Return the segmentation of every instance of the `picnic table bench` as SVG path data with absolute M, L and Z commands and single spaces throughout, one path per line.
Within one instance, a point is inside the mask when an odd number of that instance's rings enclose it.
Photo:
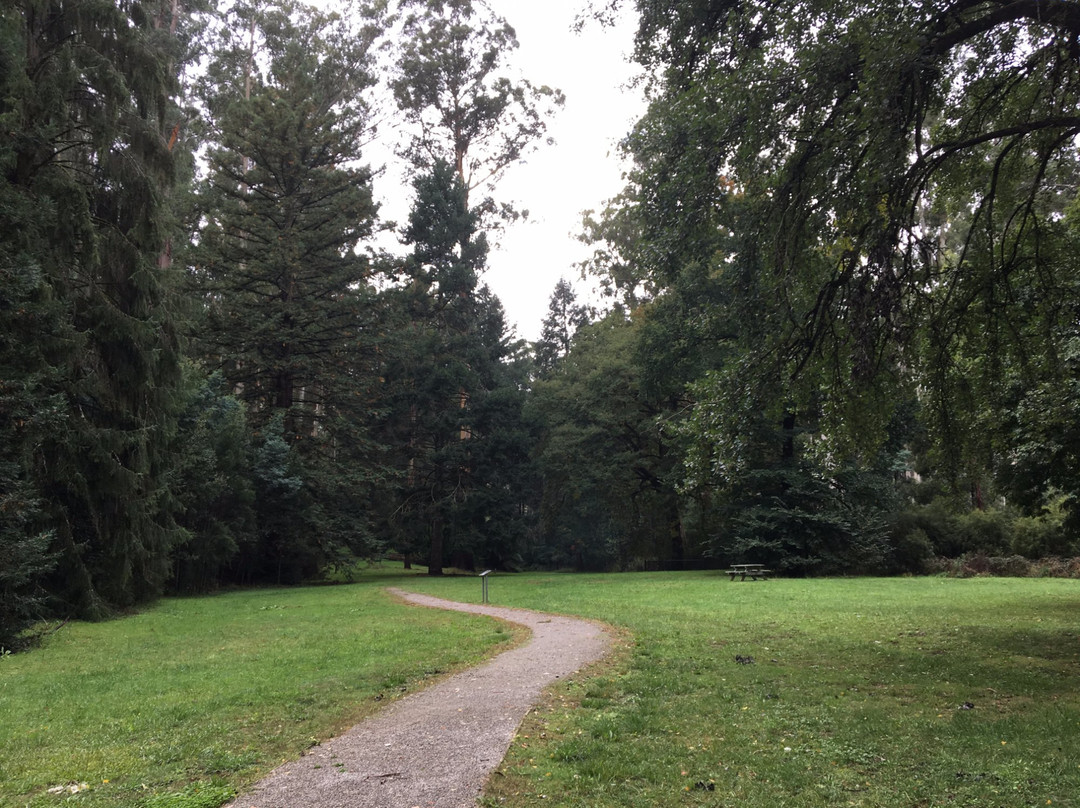
M 764 568 L 763 564 L 732 564 L 730 569 L 724 572 L 730 576 L 730 580 L 734 581 L 736 576 L 740 576 L 740 580 L 745 581 L 748 576 L 753 580 L 767 580 L 772 571 Z

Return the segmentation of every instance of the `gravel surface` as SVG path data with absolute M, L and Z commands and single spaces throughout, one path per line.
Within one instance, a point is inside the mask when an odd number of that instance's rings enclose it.
M 502 760 L 519 725 L 546 686 L 605 656 L 610 647 L 609 639 L 601 627 L 583 620 L 487 605 L 458 603 L 427 596 L 390 590 L 403 599 L 417 605 L 489 615 L 528 627 L 533 633 L 529 642 L 400 701 L 341 735 L 316 746 L 301 758 L 280 767 L 230 805 L 234 808 L 463 808 L 474 805 L 488 776 Z

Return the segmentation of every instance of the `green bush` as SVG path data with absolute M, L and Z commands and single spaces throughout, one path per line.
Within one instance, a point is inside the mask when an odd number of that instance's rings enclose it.
M 988 558 L 989 573 L 994 576 L 1003 577 L 1031 577 L 1032 571 L 1032 563 L 1021 555 L 1012 555 L 1005 557 L 992 557 Z
M 916 573 L 920 564 L 930 555 L 947 558 L 970 556 L 1000 557 L 1017 556 L 1032 559 L 1080 554 L 1080 545 L 1066 534 L 1061 509 L 1053 509 L 1036 516 L 1023 516 L 1008 508 L 961 511 L 948 500 L 938 499 L 927 505 L 912 507 L 897 515 L 891 533 L 895 571 Z M 929 542 L 931 553 L 921 555 L 923 538 Z
M 959 532 L 955 513 L 940 500 L 935 500 L 927 505 L 910 508 L 897 514 L 893 528 L 894 543 L 918 531 L 930 542 L 933 555 L 943 557 L 957 557 L 970 548 L 962 547 L 959 540 Z
M 1064 558 L 1054 557 L 1032 560 L 1019 555 L 1001 556 L 993 556 L 982 553 L 971 553 L 955 558 L 935 557 L 927 562 L 926 571 L 932 574 L 944 575 L 948 577 L 967 578 L 984 576 L 993 577 L 1029 577 L 1080 578 L 1080 557 Z
M 1011 548 L 1014 553 L 1033 559 L 1060 556 L 1071 556 L 1080 555 L 1080 542 L 1069 536 L 1065 528 L 1065 516 L 1060 506 L 1054 506 L 1038 516 L 1019 516 L 1013 521 L 1011 541 Z
M 955 539 L 966 552 L 980 552 L 992 555 L 999 555 L 1009 552 L 1011 548 L 1011 527 L 1012 515 L 997 509 L 973 510 L 958 516 L 955 521 L 957 534 Z
M 925 530 L 919 527 L 913 527 L 907 526 L 907 529 L 894 530 L 890 538 L 891 550 L 888 571 L 892 574 L 903 574 L 907 573 L 918 574 L 927 572 L 927 563 L 934 555 L 934 547 Z

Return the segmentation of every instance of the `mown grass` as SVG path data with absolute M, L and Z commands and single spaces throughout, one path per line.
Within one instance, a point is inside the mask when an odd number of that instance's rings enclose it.
M 561 687 L 527 722 L 499 774 L 492 779 L 484 800 L 488 806 L 738 806 L 744 808 L 831 806 L 1077 806 L 1080 787 L 1080 582 L 1064 580 L 942 579 L 777 580 L 733 583 L 713 572 L 608 576 L 532 575 L 495 577 L 490 581 L 491 602 L 588 616 L 628 629 L 634 640 L 598 676 Z M 417 581 L 409 587 L 456 599 L 478 600 L 476 580 Z
M 390 700 L 448 671 L 470 665 L 512 640 L 512 631 L 487 619 L 420 609 L 395 603 L 380 586 L 411 581 L 399 573 L 365 572 L 357 585 L 261 590 L 165 601 L 142 613 L 104 623 L 66 625 L 32 652 L 0 658 L 0 805 L 13 808 L 61 805 L 163 808 L 214 808 L 275 765 L 349 726 Z
M 881 579 L 733 582 L 714 573 L 614 575 L 497 575 L 489 581 L 492 603 L 582 615 L 623 627 L 618 654 L 590 675 L 561 686 L 531 715 L 483 799 L 488 806 L 734 806 L 756 808 L 787 806 L 1078 806 L 1080 778 L 1080 582 L 1065 580 L 972 579 Z M 480 618 L 398 606 L 380 591 L 382 582 L 474 603 L 481 598 L 478 578 L 366 577 L 356 586 L 269 590 L 166 602 L 143 614 L 103 624 L 66 626 L 37 651 L 0 660 L 0 806 L 144 806 L 148 808 L 213 808 L 269 768 L 444 670 L 470 663 L 510 638 L 505 628 Z M 84 784 L 85 792 L 48 794 L 49 786 Z

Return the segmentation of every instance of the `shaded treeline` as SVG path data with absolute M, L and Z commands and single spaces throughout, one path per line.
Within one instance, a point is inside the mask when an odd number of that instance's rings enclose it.
M 203 591 L 223 584 L 290 583 L 392 548 L 437 570 L 450 560 L 478 554 L 496 564 L 522 533 L 528 451 L 521 413 L 527 382 L 524 347 L 509 334 L 499 301 L 480 283 L 488 251 L 484 232 L 514 212 L 487 197 L 495 179 L 539 141 L 561 93 L 507 77 L 505 58 L 517 46 L 514 31 L 485 8 L 465 2 L 354 6 L 347 18 L 294 3 L 100 2 L 94 0 L 31 0 L 4 5 L 0 31 L 2 164 L 0 419 L 0 645 L 16 644 L 21 628 L 47 615 L 99 617 L 168 592 Z M 380 87 L 392 92 L 409 138 L 399 146 L 414 179 L 414 211 L 401 227 L 380 221 L 363 148 L 374 136 Z M 377 233 L 395 226 L 402 248 L 389 252 L 375 247 Z M 397 43 L 391 57 L 377 61 L 387 40 Z
M 698 557 L 763 563 L 792 574 L 919 571 L 930 554 L 1074 554 L 1080 534 L 1080 449 L 1075 426 L 1080 397 L 1080 283 L 1077 137 L 1080 133 L 1080 17 L 1074 4 L 1051 2 L 777 2 L 640 0 L 635 59 L 645 69 L 651 107 L 623 143 L 634 164 L 624 193 L 586 220 L 586 236 L 598 246 L 589 266 L 622 309 L 578 333 L 567 356 L 536 385 L 533 404 L 546 425 L 539 458 L 544 479 L 543 546 L 565 563 L 638 566 Z
M 542 141 L 563 94 L 513 75 L 514 29 L 470 0 L 410 0 L 354 6 L 347 18 L 294 3 L 212 5 L 198 0 L 21 0 L 4 4 L 0 25 L 0 645 L 17 645 L 25 627 L 46 616 L 102 616 L 169 592 L 203 591 L 225 584 L 290 583 L 391 550 L 440 574 L 445 566 L 631 568 L 758 561 L 792 574 L 919 571 L 929 555 L 981 551 L 1032 555 L 1074 552 L 1080 511 L 1080 334 L 1076 149 L 1080 22 L 1068 3 L 777 3 L 640 1 L 635 59 L 647 70 L 651 107 L 623 143 L 634 164 L 624 193 L 584 220 L 584 235 L 597 249 L 585 268 L 606 290 L 607 313 L 579 304 L 568 282 L 556 287 L 540 341 L 529 347 L 509 332 L 500 303 L 482 283 L 490 235 L 521 216 L 493 194 L 500 175 Z M 412 174 L 413 209 L 404 224 L 381 221 L 365 149 L 385 115 L 401 122 L 398 153 Z M 401 247 L 378 249 L 377 234 L 393 226 Z

